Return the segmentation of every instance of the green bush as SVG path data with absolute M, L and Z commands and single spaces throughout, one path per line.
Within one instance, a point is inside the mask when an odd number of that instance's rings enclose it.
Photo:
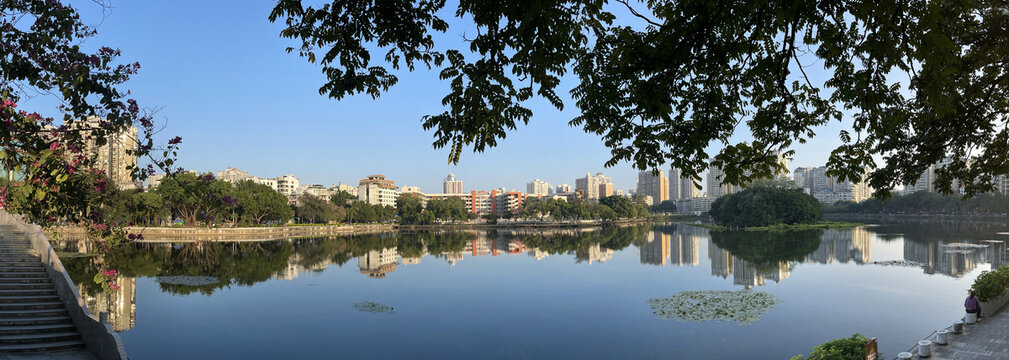
M 971 286 L 970 290 L 974 292 L 980 301 L 989 301 L 1003 294 L 1009 287 L 1009 265 L 990 271 L 984 271 L 979 275 Z
M 857 333 L 848 338 L 835 339 L 814 347 L 808 358 L 798 355 L 791 358 L 791 360 L 864 360 L 867 354 L 864 344 L 870 340 L 865 337 Z

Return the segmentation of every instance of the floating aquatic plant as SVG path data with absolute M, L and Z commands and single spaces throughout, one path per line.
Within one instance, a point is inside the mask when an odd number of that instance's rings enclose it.
M 163 284 L 194 286 L 202 286 L 216 284 L 220 283 L 221 281 L 218 277 L 202 276 L 158 276 L 153 281 Z
M 662 320 L 676 319 L 680 321 L 734 321 L 742 325 L 750 324 L 760 319 L 762 314 L 773 309 L 781 300 L 773 295 L 763 292 L 746 289 L 738 291 L 716 290 L 692 291 L 684 291 L 668 297 L 650 299 L 648 302 L 656 317 Z
M 376 313 L 393 313 L 394 308 L 389 306 L 377 303 L 371 302 L 365 301 L 367 302 L 360 302 L 353 304 L 353 307 L 358 310 L 363 312 Z

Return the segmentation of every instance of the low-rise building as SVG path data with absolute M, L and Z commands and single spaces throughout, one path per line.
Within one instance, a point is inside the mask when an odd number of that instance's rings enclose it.
M 288 198 L 290 203 L 295 203 L 297 198 L 298 192 L 300 185 L 300 180 L 292 174 L 287 174 L 280 177 L 276 178 L 277 187 L 277 191 Z

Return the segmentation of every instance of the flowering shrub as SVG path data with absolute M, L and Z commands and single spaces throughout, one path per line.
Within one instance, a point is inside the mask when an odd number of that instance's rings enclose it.
M 94 276 L 95 283 L 100 284 L 105 291 L 116 291 L 120 290 L 120 286 L 116 282 L 119 275 L 115 270 L 107 269 L 102 269 L 99 273 Z
M 128 166 L 133 180 L 142 180 L 159 168 L 170 173 L 181 138 L 176 136 L 165 146 L 156 149 L 152 136 L 157 130 L 150 111 L 144 111 L 120 86 L 141 69 L 138 63 L 119 63 L 120 50 L 104 46 L 92 53 L 84 52 L 80 45 L 96 34 L 96 28 L 85 25 L 74 8 L 56 0 L 0 0 L 0 94 L 0 175 L 0 206 L 9 213 L 23 215 L 28 221 L 44 227 L 60 224 L 73 224 L 85 228 L 103 250 L 127 238 L 125 232 L 106 217 L 103 210 L 116 186 L 96 168 L 93 146 L 100 147 L 122 138 L 117 135 L 135 131 L 134 139 L 122 145 L 130 155 L 149 160 L 150 166 Z M 31 98 L 42 94 L 52 96 L 60 105 L 55 118 L 23 108 Z M 101 276 L 103 285 L 114 290 L 117 286 L 110 282 L 116 275 L 114 271 L 96 274 L 96 282 Z

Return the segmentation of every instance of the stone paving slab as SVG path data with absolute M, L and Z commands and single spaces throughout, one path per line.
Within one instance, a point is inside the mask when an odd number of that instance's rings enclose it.
M 974 324 L 965 324 L 963 334 L 948 333 L 948 345 L 940 345 L 935 343 L 935 334 L 930 335 L 927 339 L 933 341 L 931 349 L 933 355 L 928 359 L 937 360 L 1009 360 L 1009 310 L 1003 308 L 991 316 L 983 318 L 981 322 Z M 911 351 L 916 359 L 920 359 L 916 351 Z M 896 356 L 896 354 L 886 354 L 890 356 Z

